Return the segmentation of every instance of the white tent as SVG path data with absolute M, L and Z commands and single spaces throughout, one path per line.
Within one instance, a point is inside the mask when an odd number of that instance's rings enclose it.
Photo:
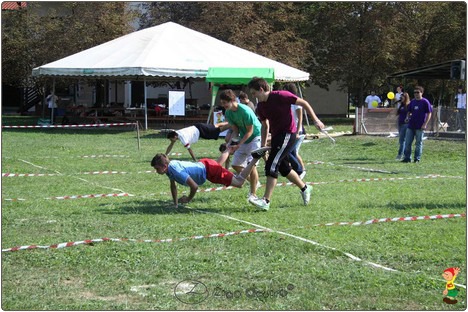
M 134 32 L 56 61 L 33 69 L 32 76 L 107 78 L 120 78 L 129 80 L 137 78 L 147 80 L 157 79 L 162 77 L 204 79 L 210 67 L 237 67 L 274 68 L 276 81 L 305 81 L 309 79 L 309 73 L 297 69 L 219 40 L 172 22 L 168 22 L 163 24 Z

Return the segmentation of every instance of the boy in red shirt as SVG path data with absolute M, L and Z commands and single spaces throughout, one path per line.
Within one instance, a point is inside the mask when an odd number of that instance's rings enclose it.
M 312 186 L 307 186 L 300 178 L 296 172 L 291 169 L 288 156 L 295 144 L 296 138 L 297 128 L 291 112 L 291 105 L 294 104 L 303 108 L 311 117 L 317 129 L 323 129 L 324 125 L 318 118 L 308 102 L 287 91 L 270 91 L 270 87 L 266 81 L 262 78 L 254 77 L 248 84 L 252 96 L 257 98 L 258 102 L 257 109 L 257 114 L 262 124 L 261 135 L 261 146 L 266 146 L 266 142 L 269 131 L 271 130 L 271 151 L 265 166 L 265 174 L 267 178 L 265 193 L 263 198 L 253 199 L 249 199 L 249 202 L 261 210 L 268 210 L 270 205 L 270 201 L 279 173 L 300 188 L 304 206 L 309 204 Z

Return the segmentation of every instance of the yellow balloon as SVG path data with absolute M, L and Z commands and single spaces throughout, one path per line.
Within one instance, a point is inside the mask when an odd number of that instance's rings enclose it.
M 395 95 L 393 92 L 388 92 L 387 97 L 387 98 L 391 100 L 394 99 Z
M 371 105 L 372 103 L 372 107 L 374 107 L 374 108 L 378 107 L 378 102 L 374 100 L 375 101 L 372 101 Z

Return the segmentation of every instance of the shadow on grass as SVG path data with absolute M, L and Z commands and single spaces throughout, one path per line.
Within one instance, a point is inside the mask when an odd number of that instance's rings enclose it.
M 142 200 L 134 201 L 116 205 L 116 209 L 109 210 L 107 209 L 101 209 L 100 212 L 107 214 L 124 214 L 122 215 L 131 214 L 186 214 L 191 212 L 187 209 L 183 208 L 177 208 L 177 209 L 166 200 L 150 199 L 152 200 Z
M 374 142 L 365 142 L 367 143 L 363 143 L 362 146 L 367 147 L 374 146 L 378 144 Z
M 442 209 L 446 208 L 464 210 L 462 211 L 454 211 L 457 212 L 464 212 L 466 205 L 465 203 L 453 203 L 449 204 L 429 203 L 410 203 L 406 204 L 394 202 L 392 202 L 385 205 L 384 206 L 384 207 L 397 210 L 418 209 Z
M 145 134 L 140 136 L 141 139 L 157 139 L 161 138 L 165 139 L 167 138 L 167 134 L 165 133 L 152 133 L 148 134 Z M 169 145 L 170 141 L 168 139 L 167 141 L 167 145 Z
M 358 158 L 342 158 L 339 160 L 343 161 L 343 164 L 380 164 L 393 163 L 396 161 L 385 161 L 380 159 L 365 157 L 360 157 Z
M 117 205 L 116 209 L 108 210 L 110 209 L 100 209 L 99 211 L 104 214 L 120 214 L 124 215 L 135 214 L 150 214 L 159 215 L 180 214 L 207 213 L 222 213 L 245 212 L 256 212 L 256 210 L 243 207 L 233 208 L 232 207 L 226 208 L 209 207 L 191 208 L 186 208 L 180 204 L 178 208 L 174 208 L 173 204 L 166 200 L 151 199 L 151 200 L 136 201 L 129 203 Z

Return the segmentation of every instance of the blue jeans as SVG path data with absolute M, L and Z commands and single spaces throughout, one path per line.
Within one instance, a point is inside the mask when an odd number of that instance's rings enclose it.
M 404 152 L 405 147 L 405 143 L 406 133 L 408 126 L 408 124 L 399 124 L 399 145 L 398 156 L 402 156 Z
M 405 142 L 404 159 L 406 160 L 410 160 L 411 158 L 412 148 L 412 144 L 415 137 L 416 139 L 415 149 L 414 156 L 414 161 L 418 160 L 418 162 L 421 158 L 423 146 L 422 139 L 423 139 L 424 131 L 421 129 L 415 129 L 407 128 L 406 133 Z
M 304 171 L 304 167 L 303 169 L 298 159 L 297 158 L 296 150 L 293 149 L 288 155 L 291 168 L 299 175 Z

